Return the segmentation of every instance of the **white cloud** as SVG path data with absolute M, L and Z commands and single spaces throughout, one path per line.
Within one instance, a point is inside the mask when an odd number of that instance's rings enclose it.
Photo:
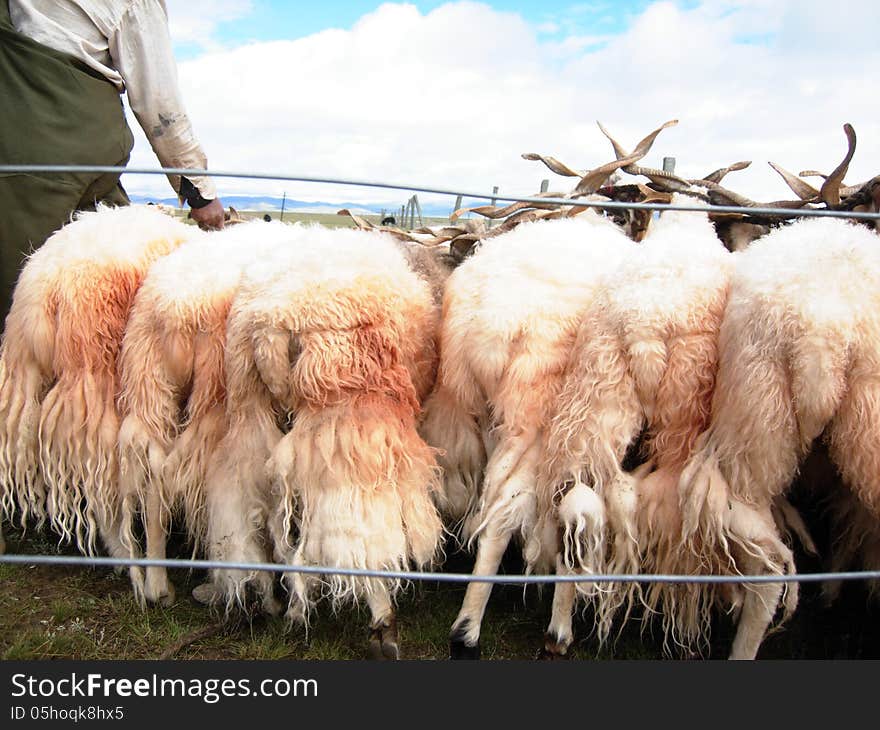
M 249 14 L 254 9 L 252 0 L 166 0 L 170 31 L 173 39 L 179 43 L 193 43 L 206 48 L 216 48 L 217 44 L 213 36 L 221 23 L 237 20 Z
M 791 195 L 766 164 L 770 159 L 796 172 L 804 168 L 833 169 L 846 150 L 842 123 L 853 123 L 861 141 L 847 181 L 863 181 L 880 171 L 880 104 L 874 81 L 880 58 L 874 38 L 880 12 L 872 2 L 848 2 L 846 15 L 831 13 L 817 0 L 747 0 L 704 3 L 688 11 L 671 2 L 652 3 L 621 35 L 605 37 L 600 48 L 573 39 L 547 38 L 517 15 L 469 2 L 447 4 L 423 16 L 413 5 L 383 4 L 348 30 L 330 30 L 306 38 L 215 50 L 179 65 L 181 84 L 188 111 L 214 169 L 291 172 L 320 176 L 418 183 L 439 187 L 527 194 L 535 192 L 543 178 L 551 178 L 551 189 L 566 190 L 574 184 L 519 156 L 526 151 L 553 155 L 576 167 L 593 167 L 612 158 L 611 148 L 594 123 L 598 118 L 628 147 L 666 119 L 679 118 L 679 126 L 662 133 L 644 164 L 659 167 L 663 156 L 675 156 L 681 174 L 695 177 L 737 160 L 753 159 L 752 169 L 734 174 L 725 182 L 733 189 L 766 201 Z M 410 193 L 367 188 L 331 189 L 320 185 L 219 180 L 219 192 L 278 191 L 302 199 L 403 202 Z M 131 165 L 157 165 L 141 137 Z M 126 184 L 165 193 L 159 179 Z

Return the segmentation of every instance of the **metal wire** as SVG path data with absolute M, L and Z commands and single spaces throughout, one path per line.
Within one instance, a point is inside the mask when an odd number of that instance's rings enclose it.
M 763 216 L 825 217 L 867 220 L 880 220 L 880 213 L 868 213 L 845 211 L 712 205 L 708 206 L 679 204 L 645 203 L 610 201 L 592 201 L 581 199 L 522 196 L 512 196 L 500 194 L 447 189 L 421 185 L 281 173 L 260 173 L 178 168 L 138 168 L 113 166 L 63 165 L 0 165 L 0 173 L 53 173 L 60 172 L 83 173 L 107 173 L 150 174 L 222 177 L 306 182 L 392 189 L 482 199 L 575 206 L 596 207 L 606 209 L 628 209 L 657 211 L 672 210 L 715 213 L 738 213 Z
M 258 572 L 317 574 L 413 581 L 431 581 L 455 583 L 528 584 L 569 583 L 681 583 L 702 584 L 819 582 L 880 579 L 880 571 L 854 571 L 822 573 L 743 575 L 605 574 L 525 575 L 479 575 L 422 571 L 389 571 L 317 566 L 292 565 L 273 563 L 245 563 L 184 559 L 153 559 L 9 554 L 0 556 L 0 564 L 54 565 L 124 567 L 129 566 L 195 569 L 225 569 Z

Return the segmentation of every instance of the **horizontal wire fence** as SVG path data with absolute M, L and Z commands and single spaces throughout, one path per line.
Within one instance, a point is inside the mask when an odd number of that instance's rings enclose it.
M 0 564 L 51 565 L 86 567 L 123 567 L 130 566 L 193 569 L 227 569 L 254 572 L 294 573 L 410 581 L 431 581 L 451 583 L 532 584 L 573 583 L 653 583 L 722 584 L 801 583 L 835 581 L 880 580 L 880 571 L 851 571 L 790 574 L 725 575 L 624 574 L 478 575 L 429 571 L 394 571 L 273 563 L 242 563 L 189 559 L 116 558 L 88 556 L 0 554 Z M 290 174 L 221 171 L 185 168 L 139 168 L 111 166 L 65 165 L 0 165 L 0 173 L 37 174 L 70 172 L 75 173 L 115 173 L 159 175 L 205 176 L 302 182 L 370 187 L 502 201 L 594 207 L 603 209 L 670 210 L 710 213 L 736 213 L 785 217 L 827 217 L 863 220 L 880 220 L 880 213 L 782 208 L 623 202 L 507 195 L 440 188 L 432 186 Z
M 857 571 L 791 574 L 731 575 L 623 574 L 481 575 L 424 571 L 391 571 L 274 563 L 242 563 L 189 559 L 151 559 L 74 556 L 27 555 L 0 555 L 0 564 L 53 565 L 88 567 L 123 567 L 130 566 L 190 569 L 225 569 L 255 572 L 293 573 L 411 581 L 431 581 L 451 583 L 531 584 L 566 583 L 662 583 L 717 584 L 746 583 L 750 584 L 868 580 L 880 580 L 880 571 Z
M 474 192 L 410 184 L 276 173 L 265 173 L 218 171 L 184 168 L 130 168 L 115 166 L 43 165 L 0 165 L 0 173 L 86 173 L 90 172 L 107 173 L 150 174 L 223 177 L 331 184 L 382 188 L 492 200 L 592 207 L 607 209 L 630 209 L 660 211 L 671 210 L 716 213 L 737 213 L 783 217 L 829 217 L 874 220 L 880 219 L 880 213 L 765 207 L 751 207 L 715 205 L 696 205 L 585 200 L 581 198 L 558 198 L 503 195 L 499 193 Z

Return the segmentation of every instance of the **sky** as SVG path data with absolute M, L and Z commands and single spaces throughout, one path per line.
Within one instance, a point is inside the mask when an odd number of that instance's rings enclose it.
M 750 169 L 730 174 L 724 184 L 761 202 L 793 196 L 767 163 L 771 160 L 794 172 L 806 169 L 830 172 L 847 152 L 843 124 L 852 123 L 860 140 L 846 183 L 861 182 L 880 172 L 880 97 L 875 86 L 880 60 L 880 3 L 858 0 L 838 2 L 832 11 L 820 0 L 605 1 L 369 2 L 281 2 L 270 0 L 166 0 L 184 103 L 212 169 L 382 181 L 448 189 L 530 195 L 548 178 L 551 190 L 569 191 L 576 183 L 520 156 L 528 151 L 553 156 L 578 169 L 592 168 L 613 159 L 613 150 L 595 122 L 600 121 L 627 149 L 666 120 L 679 119 L 678 125 L 662 132 L 642 165 L 660 167 L 664 156 L 676 157 L 676 173 L 695 178 L 736 161 L 752 160 Z M 309 200 L 350 201 L 399 207 L 410 192 L 289 182 L 258 182 L 219 178 L 219 195 L 254 193 Z M 162 177 L 125 175 L 127 190 L 164 196 L 173 194 Z M 131 116 L 137 139 L 130 166 L 157 167 L 158 163 Z M 419 194 L 422 200 L 455 202 L 450 198 Z

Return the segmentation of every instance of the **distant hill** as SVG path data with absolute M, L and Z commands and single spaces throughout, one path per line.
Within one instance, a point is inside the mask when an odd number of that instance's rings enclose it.
M 340 203 L 321 202 L 311 202 L 292 199 L 285 199 L 283 208 L 286 212 L 335 214 L 338 210 L 346 208 L 356 215 L 380 215 L 383 210 L 391 214 L 396 214 L 400 207 L 380 204 L 344 202 Z M 282 206 L 282 198 L 263 196 L 246 196 L 222 195 L 223 204 L 240 210 L 257 211 L 280 211 Z M 447 204 L 420 203 L 424 217 L 445 217 L 450 214 L 454 201 Z M 172 197 L 161 198 L 148 195 L 128 194 L 133 203 L 160 203 L 175 207 L 179 204 L 177 199 Z

